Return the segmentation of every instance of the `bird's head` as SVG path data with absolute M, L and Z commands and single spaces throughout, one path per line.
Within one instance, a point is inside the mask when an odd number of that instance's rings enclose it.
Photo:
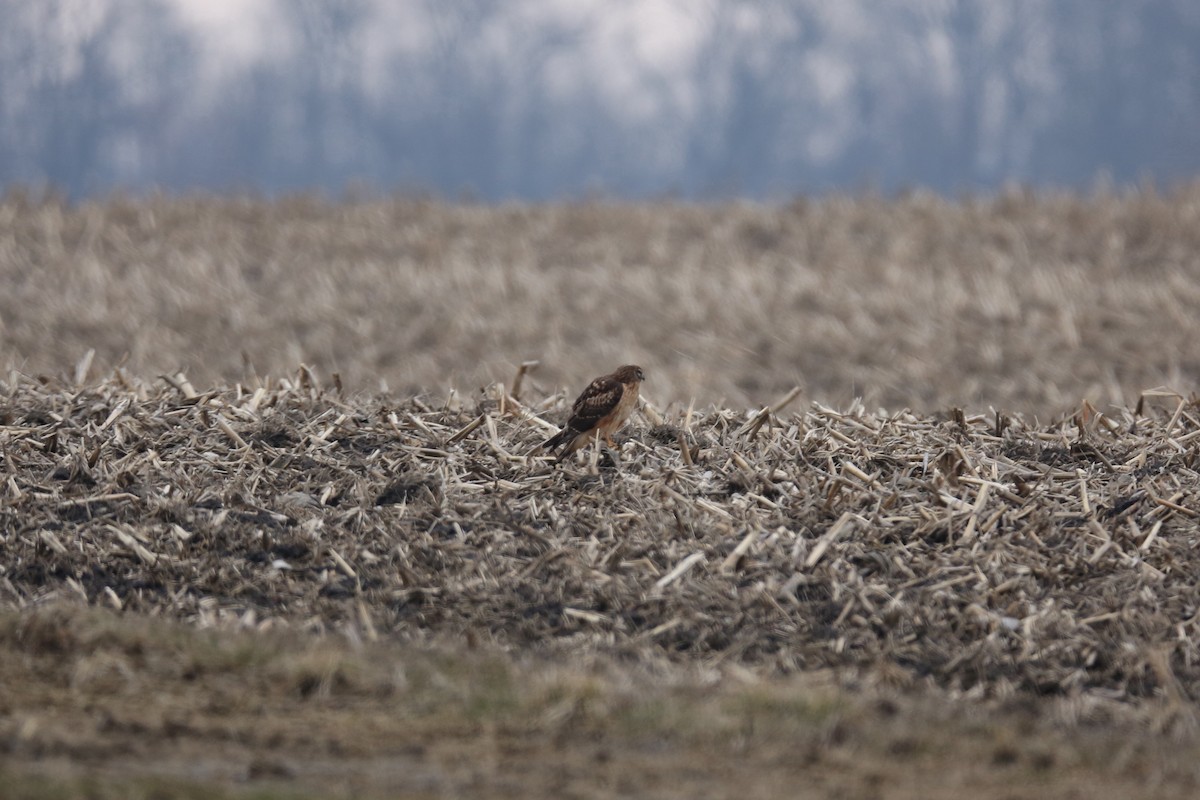
M 623 384 L 639 383 L 644 381 L 645 376 L 641 367 L 634 365 L 626 365 L 618 368 L 614 373 L 614 377 Z

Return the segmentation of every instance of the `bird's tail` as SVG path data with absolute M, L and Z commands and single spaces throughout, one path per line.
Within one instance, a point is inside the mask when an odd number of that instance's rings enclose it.
M 556 449 L 568 441 L 573 432 L 570 427 L 565 427 L 560 431 L 542 444 L 542 448 L 552 453 Z

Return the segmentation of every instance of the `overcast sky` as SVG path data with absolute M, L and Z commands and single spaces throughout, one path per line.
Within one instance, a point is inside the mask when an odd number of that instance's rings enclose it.
M 778 197 L 839 188 L 927 186 L 945 192 L 996 188 L 1006 182 L 1083 187 L 1105 176 L 1118 183 L 1185 180 L 1200 168 L 1200 3 L 1190 0 L 1097 3 L 1092 0 L 906 0 L 508 0 L 61 0 L 53 4 L 0 0 L 0 184 L 51 182 L 75 194 L 129 187 L 338 191 L 349 184 L 503 198 L 549 199 L 584 194 Z

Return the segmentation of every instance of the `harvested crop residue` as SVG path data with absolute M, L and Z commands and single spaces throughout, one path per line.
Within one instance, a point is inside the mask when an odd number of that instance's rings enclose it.
M 4 602 L 19 609 L 62 598 L 211 625 L 290 626 L 414 639 L 445 635 L 545 651 L 743 665 L 777 674 L 831 667 L 878 671 L 901 683 L 920 682 L 984 695 L 1093 693 L 1109 699 L 1139 699 L 1200 678 L 1195 639 L 1200 423 L 1196 400 L 1154 396 L 1141 414 L 1084 409 L 1072 419 L 1038 427 L 1018 419 L 835 411 L 815 404 L 801 414 L 741 414 L 721 409 L 660 420 L 675 436 L 633 431 L 615 468 L 605 453 L 595 467 L 583 456 L 560 467 L 533 451 L 562 412 L 559 396 L 544 408 L 521 405 L 497 387 L 470 408 L 434 409 L 423 403 L 343 399 L 303 369 L 297 381 L 197 391 L 182 378 L 146 384 L 123 376 L 77 389 L 21 379 L 4 387 Z

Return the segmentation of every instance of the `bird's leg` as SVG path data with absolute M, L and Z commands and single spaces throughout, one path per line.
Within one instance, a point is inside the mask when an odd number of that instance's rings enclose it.
M 614 465 L 619 465 L 619 460 L 615 452 L 616 446 L 611 437 L 611 433 L 606 432 L 601 435 L 597 435 L 595 440 L 596 444 L 596 452 L 598 456 L 601 451 L 607 454 Z
M 621 464 L 621 461 L 616 450 L 612 449 L 602 443 L 601 448 L 608 456 L 615 467 L 619 468 Z
M 603 438 L 607 441 L 598 441 L 599 449 L 606 453 L 614 466 L 619 468 L 621 463 L 620 458 L 618 454 L 619 448 L 612 442 L 611 438 L 607 436 Z

